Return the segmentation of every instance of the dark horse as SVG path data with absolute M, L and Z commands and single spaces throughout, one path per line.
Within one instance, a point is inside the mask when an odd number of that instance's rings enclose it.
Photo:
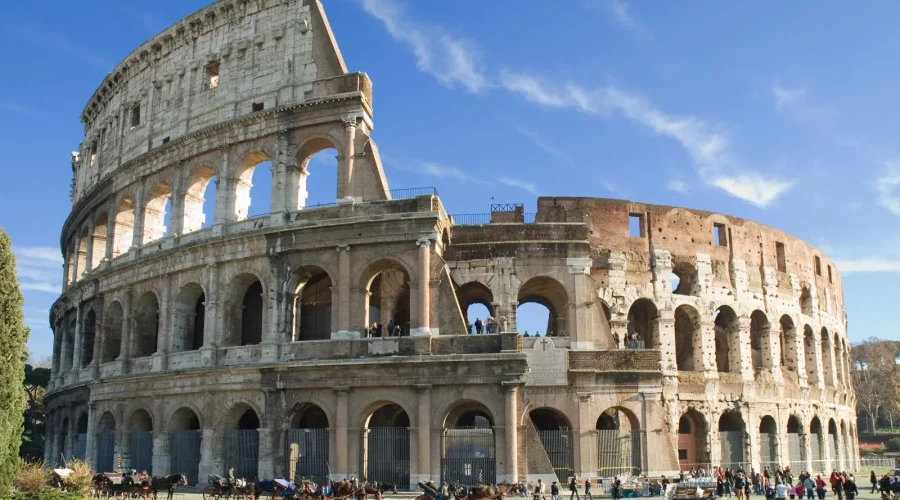
M 151 478 L 150 485 L 154 500 L 156 500 L 158 491 L 163 490 L 168 492 L 167 500 L 172 500 L 175 490 L 178 485 L 186 485 L 188 484 L 186 476 L 183 474 L 172 474 L 174 475 L 162 476 L 154 476 Z

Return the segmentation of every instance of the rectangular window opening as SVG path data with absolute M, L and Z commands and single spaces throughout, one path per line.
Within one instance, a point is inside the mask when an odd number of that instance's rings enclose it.
M 820 276 L 822 275 L 821 266 L 821 260 L 819 256 L 815 256 L 814 259 L 814 266 L 816 275 Z
M 629 214 L 629 236 L 635 238 L 645 237 L 643 220 L 644 219 L 642 214 Z
M 264 110 L 264 103 L 252 103 L 252 112 L 256 112 Z
M 218 62 L 207 65 L 208 88 L 213 89 L 217 88 L 219 83 L 219 72 L 220 66 Z
M 830 265 L 828 265 L 827 268 L 828 279 L 829 283 L 833 283 L 832 269 Z
M 166 144 L 170 141 L 170 137 L 166 137 L 162 139 L 162 144 Z
M 780 272 L 787 272 L 786 268 L 786 264 L 785 247 L 784 243 L 776 242 L 776 247 L 777 269 Z
M 140 104 L 136 104 L 131 110 L 131 128 L 134 128 L 140 125 L 141 121 L 141 115 Z
M 89 156 L 90 165 L 94 165 L 96 161 L 97 149 L 97 143 L 95 140 L 91 145 L 90 149 Z
M 713 228 L 713 244 L 716 246 L 727 246 L 727 235 L 726 228 L 725 224 L 719 223 L 714 223 Z
M 679 449 L 678 452 L 678 456 L 679 460 L 687 460 L 688 458 L 688 451 L 685 449 Z

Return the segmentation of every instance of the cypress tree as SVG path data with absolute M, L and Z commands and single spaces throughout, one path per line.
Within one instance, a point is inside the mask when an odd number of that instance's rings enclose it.
M 19 289 L 15 267 L 15 258 L 12 252 L 10 239 L 4 230 L 0 227 L 0 498 L 7 495 L 19 470 L 19 448 L 22 440 L 23 414 L 25 408 L 24 379 L 24 364 L 28 354 L 25 345 L 29 332 L 24 323 L 23 297 Z

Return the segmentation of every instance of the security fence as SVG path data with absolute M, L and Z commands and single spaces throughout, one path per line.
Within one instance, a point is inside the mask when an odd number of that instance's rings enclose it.
M 322 428 L 293 428 L 288 430 L 286 437 L 285 457 L 287 461 L 288 478 L 297 483 L 305 479 L 312 480 L 318 484 L 327 484 L 329 473 L 328 469 L 329 435 L 328 429 Z
M 573 446 L 572 430 L 568 429 L 559 429 L 557 430 L 538 430 L 538 434 L 541 442 L 559 481 L 565 482 L 570 477 L 574 475 Z
M 409 429 L 404 427 L 377 427 L 368 429 L 364 432 L 366 455 L 365 480 L 369 482 L 377 481 L 378 483 L 395 485 L 398 490 L 410 490 L 410 440 Z
M 83 460 L 86 458 L 86 454 L 87 434 L 80 433 L 75 435 L 75 444 L 73 452 L 73 458 Z
M 492 429 L 474 428 L 445 429 L 443 436 L 441 470 L 441 482 L 452 483 L 457 485 L 470 486 L 481 484 L 496 484 L 496 461 L 494 433 Z
M 258 478 L 259 436 L 257 429 L 227 430 L 224 435 L 224 468 L 223 473 L 227 474 L 230 467 L 234 467 L 236 476 L 251 481 Z
M 201 449 L 202 431 L 198 430 L 179 430 L 171 433 L 170 460 L 170 472 L 174 474 L 183 473 L 187 477 L 188 484 L 193 485 L 198 484 L 199 476 L 199 463 L 201 459 Z
M 131 434 L 131 468 L 138 471 L 145 471 L 152 475 L 153 436 L 151 431 L 133 431 Z
M 744 454 L 744 433 L 741 431 L 719 431 L 719 437 L 721 456 L 721 466 L 727 468 L 737 468 L 746 462 Z
M 642 445 L 643 433 L 639 431 L 599 430 L 597 443 L 598 455 L 598 477 L 620 477 L 637 476 L 642 472 Z
M 96 459 L 94 465 L 97 473 L 110 472 L 114 469 L 115 463 L 115 431 L 102 431 L 96 434 Z

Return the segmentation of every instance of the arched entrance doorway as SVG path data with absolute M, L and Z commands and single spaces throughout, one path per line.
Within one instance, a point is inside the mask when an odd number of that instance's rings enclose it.
M 810 424 L 810 432 L 809 437 L 810 441 L 811 461 L 811 467 L 815 470 L 825 470 L 826 466 L 824 459 L 825 457 L 823 439 L 823 431 L 822 424 L 818 417 L 813 417 L 813 418 Z
M 484 405 L 476 402 L 458 403 L 445 417 L 442 446 L 441 481 L 466 486 L 474 486 L 480 484 L 494 484 L 496 480 L 496 462 L 494 430 L 494 419 Z
M 732 410 L 724 413 L 720 418 L 718 426 L 721 457 L 721 467 L 737 469 L 745 466 L 745 462 L 744 422 L 740 414 L 736 411 Z
M 556 474 L 557 481 L 561 482 L 574 475 L 573 444 L 572 426 L 564 415 L 555 409 L 547 408 L 538 408 L 529 413 L 530 420 L 537 433 L 552 472 Z M 541 470 L 536 474 L 543 474 L 545 470 Z
M 542 276 L 529 279 L 520 287 L 517 298 L 517 330 L 522 331 L 544 332 L 545 336 L 568 336 L 566 316 L 566 309 L 568 305 L 567 293 L 564 286 L 558 281 L 550 277 Z M 529 304 L 536 304 L 539 306 L 529 306 Z
M 130 468 L 139 471 L 145 471 L 152 475 L 153 433 L 153 427 L 152 420 L 148 412 L 142 409 L 138 409 L 132 414 L 129 420 L 131 461 L 130 462 Z
M 332 292 L 333 284 L 329 275 L 322 269 L 315 267 L 301 269 L 297 274 L 297 285 L 294 291 L 292 312 L 293 316 L 293 330 L 291 341 L 322 340 L 327 340 L 331 338 L 332 324 Z
M 171 433 L 170 460 L 170 472 L 174 474 L 183 473 L 186 477 L 189 485 L 197 485 L 199 477 L 199 464 L 201 457 L 200 451 L 202 434 L 199 417 L 191 408 L 183 407 L 175 411 L 170 420 L 169 428 Z
M 680 468 L 685 471 L 694 468 L 701 468 L 708 469 L 709 460 L 704 439 L 708 432 L 706 420 L 700 412 L 694 409 L 690 409 L 680 417 L 678 428 L 678 456 Z
M 789 460 L 789 464 L 792 470 L 797 471 L 802 471 L 807 469 L 807 458 L 801 435 L 802 435 L 802 427 L 798 418 L 792 415 L 788 420 L 787 427 Z
M 107 411 L 100 417 L 97 427 L 98 431 L 96 435 L 96 454 L 95 467 L 97 473 L 111 472 L 116 464 L 114 459 L 115 451 L 115 435 L 116 423 L 115 418 L 112 413 Z
M 741 369 L 740 350 L 740 332 L 739 321 L 737 315 L 732 308 L 725 306 L 721 306 L 716 310 L 714 322 L 715 326 L 715 347 L 717 371 L 722 373 L 727 372 L 740 373 Z
M 777 455 L 777 424 L 774 418 L 769 415 L 762 417 L 759 428 L 760 456 L 762 467 L 767 467 L 772 471 L 778 470 L 780 466 Z
M 240 405 L 232 410 L 231 430 L 225 430 L 224 441 L 224 469 L 223 473 L 227 474 L 229 467 L 234 467 L 236 476 L 250 481 L 258 476 L 259 448 L 259 433 L 260 421 L 256 412 L 245 405 Z
M 629 349 L 640 349 L 647 348 L 651 349 L 658 346 L 659 332 L 659 315 L 658 310 L 654 303 L 648 299 L 642 298 L 634 302 L 629 309 L 627 323 L 627 334 L 624 340 L 625 347 Z
M 290 426 L 286 438 L 287 478 L 298 484 L 303 480 L 311 480 L 319 484 L 326 484 L 328 480 L 329 440 L 328 419 L 322 408 L 314 404 L 301 404 L 296 406 L 291 417 Z
M 830 419 L 828 426 L 827 444 L 831 465 L 828 469 L 832 469 L 844 470 L 844 466 L 838 454 L 837 431 L 837 425 L 834 419 Z
M 363 472 L 365 480 L 369 482 L 377 482 L 384 485 L 392 485 L 399 490 L 410 490 L 410 435 L 409 431 L 410 421 L 409 417 L 405 410 L 396 403 L 387 403 L 377 408 L 365 422 L 363 443 L 365 448 Z
M 643 449 L 642 436 L 637 419 L 634 415 L 624 409 L 613 407 L 603 412 L 595 423 L 598 436 L 598 477 L 631 476 L 640 475 L 642 468 L 642 453 Z
M 84 460 L 86 456 L 87 433 L 88 429 L 88 416 L 86 412 L 83 412 L 76 421 L 75 442 L 73 458 Z
M 365 325 L 370 326 L 374 324 L 381 325 L 382 337 L 410 335 L 410 278 L 406 270 L 399 263 L 389 260 L 382 260 L 370 266 L 367 274 L 368 278 L 365 284 L 365 289 L 368 294 L 368 299 L 365 303 Z
M 68 418 L 64 418 L 61 425 L 59 429 L 58 444 L 55 457 L 53 457 L 53 464 L 58 457 L 65 457 L 65 450 L 67 441 L 69 436 L 68 433 L 69 422 Z

